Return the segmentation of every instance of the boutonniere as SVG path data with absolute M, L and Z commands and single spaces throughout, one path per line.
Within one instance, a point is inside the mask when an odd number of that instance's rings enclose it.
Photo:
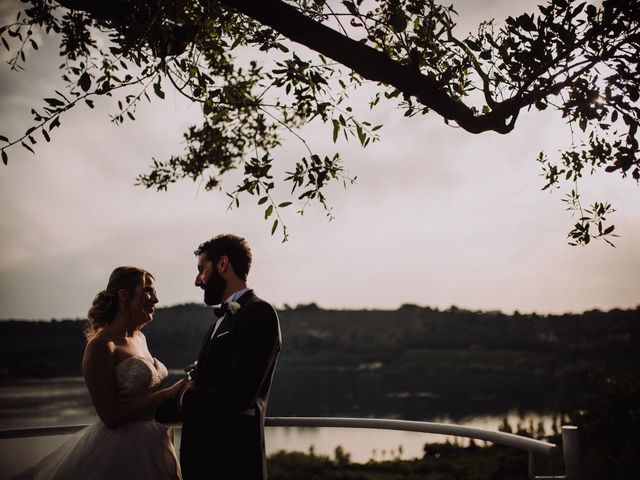
M 228 314 L 232 315 L 236 313 L 242 306 L 237 302 L 226 302 L 218 307 L 214 307 L 214 314 L 217 318 L 221 318 L 223 316 Z
M 240 310 L 241 306 L 238 302 L 230 302 L 228 305 L 228 312 L 233 315 L 234 314 L 238 312 Z

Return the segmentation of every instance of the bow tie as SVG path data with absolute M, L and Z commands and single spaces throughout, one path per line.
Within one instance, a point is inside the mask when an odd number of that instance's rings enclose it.
M 214 314 L 217 318 L 220 318 L 225 315 L 229 312 L 229 304 L 228 302 L 224 302 L 224 303 L 218 306 L 214 306 L 213 310 Z

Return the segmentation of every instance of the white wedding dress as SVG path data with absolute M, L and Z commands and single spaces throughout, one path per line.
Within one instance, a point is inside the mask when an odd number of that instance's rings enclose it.
M 33 466 L 17 475 L 14 480 L 39 479 L 37 480 L 65 480 L 69 479 L 100 480 L 114 479 L 123 480 L 175 480 L 181 478 L 179 465 L 173 445 L 171 432 L 168 427 L 153 420 L 154 411 L 150 411 L 147 419 L 127 424 L 114 429 L 108 428 L 102 421 L 98 421 L 75 434 L 60 447 Z M 156 359 L 152 363 L 145 358 L 136 356 L 128 358 L 115 366 L 118 396 L 124 401 L 134 399 L 159 388 L 168 374 L 166 367 Z

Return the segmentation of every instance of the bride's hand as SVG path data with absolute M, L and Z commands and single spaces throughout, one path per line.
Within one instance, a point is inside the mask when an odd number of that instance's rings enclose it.
M 171 386 L 163 390 L 165 394 L 167 399 L 175 399 L 179 394 L 183 390 L 187 384 L 186 380 L 182 379 L 175 383 Z

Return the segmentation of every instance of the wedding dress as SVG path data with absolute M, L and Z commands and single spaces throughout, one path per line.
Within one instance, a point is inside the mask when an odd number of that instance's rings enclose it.
M 153 420 L 154 411 L 150 411 L 146 419 L 134 422 L 112 429 L 108 428 L 102 421 L 98 421 L 75 434 L 60 447 L 33 466 L 22 472 L 13 479 L 64 480 L 70 479 L 99 480 L 115 479 L 122 480 L 176 480 L 181 478 L 179 466 L 172 440 L 172 434 L 168 427 Z M 118 397 L 123 401 L 134 399 L 159 388 L 168 374 L 166 367 L 154 357 L 153 363 L 143 357 L 136 356 L 128 358 L 115 366 Z

